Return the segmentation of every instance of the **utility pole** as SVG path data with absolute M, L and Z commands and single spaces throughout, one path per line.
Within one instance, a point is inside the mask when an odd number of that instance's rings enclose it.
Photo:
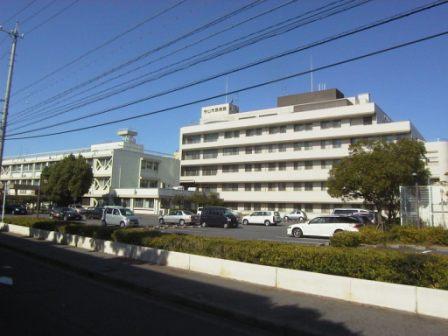
M 4 144 L 8 113 L 13 74 L 15 58 L 16 46 L 18 37 L 23 38 L 23 34 L 20 34 L 18 30 L 18 23 L 16 23 L 14 30 L 8 31 L 4 29 L 0 25 L 0 32 L 4 32 L 8 34 L 12 39 L 12 43 L 9 61 L 7 83 L 6 81 L 6 86 L 3 109 L 2 118 L 0 126 L 0 169 L 2 166 L 3 160 Z

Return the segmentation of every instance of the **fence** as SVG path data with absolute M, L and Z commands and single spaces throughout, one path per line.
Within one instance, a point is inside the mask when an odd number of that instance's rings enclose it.
M 400 186 L 400 208 L 401 224 L 420 226 L 439 226 L 448 228 L 448 186 Z

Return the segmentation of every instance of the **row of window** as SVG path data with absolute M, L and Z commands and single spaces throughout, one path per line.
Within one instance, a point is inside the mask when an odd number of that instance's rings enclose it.
M 276 134 L 287 133 L 288 130 L 295 132 L 310 131 L 318 127 L 321 129 L 340 128 L 343 123 L 345 123 L 351 126 L 362 125 L 370 125 L 373 123 L 373 119 L 370 115 L 369 117 L 359 118 L 329 120 L 319 121 L 321 122 L 298 123 L 291 125 L 283 125 L 267 127 L 261 127 L 251 128 L 244 130 L 225 131 L 224 133 L 214 132 L 216 133 L 206 133 L 202 135 L 184 135 L 183 140 L 183 144 L 191 144 L 200 143 L 202 138 L 202 142 L 213 142 L 219 139 L 220 135 L 227 139 L 234 138 L 238 138 L 243 135 L 247 137 L 258 136 L 265 134 Z
M 154 199 L 150 198 L 135 198 L 133 204 L 134 208 L 147 208 L 151 209 L 154 208 Z
M 220 154 L 223 156 L 234 156 L 242 154 L 255 154 L 270 153 L 294 151 L 305 151 L 319 149 L 328 149 L 332 148 L 334 149 L 341 148 L 343 144 L 349 145 L 357 143 L 361 141 L 370 141 L 383 140 L 388 142 L 392 142 L 409 136 L 404 134 L 402 135 L 388 135 L 380 137 L 361 137 L 346 139 L 335 139 L 315 141 L 300 141 L 296 142 L 262 145 L 235 147 L 225 147 L 221 149 L 213 149 L 195 150 L 183 151 L 182 160 L 200 160 L 202 155 L 202 159 L 210 159 L 217 158 Z
M 234 210 L 239 211 L 260 211 L 264 210 L 271 211 L 277 211 L 282 212 L 282 215 L 286 215 L 289 211 L 296 210 L 302 210 L 307 213 L 316 212 L 326 213 L 330 213 L 332 209 L 336 208 L 345 207 L 356 207 L 360 208 L 364 206 L 360 205 L 354 205 L 356 204 L 349 205 L 318 203 L 255 203 L 226 203 L 225 206 Z
M 241 171 L 248 172 L 275 171 L 298 170 L 311 170 L 320 167 L 320 169 L 330 169 L 341 160 L 336 159 L 334 160 L 311 160 L 288 162 L 277 162 L 259 163 L 239 165 L 237 164 L 231 164 L 219 166 L 189 167 L 182 167 L 181 176 L 201 176 L 210 176 L 217 175 L 220 168 L 222 173 L 237 173 Z
M 215 184 L 211 185 L 202 185 L 198 187 L 200 191 L 212 192 L 225 191 L 249 191 L 247 192 L 256 191 L 318 191 L 316 190 L 326 191 L 327 189 L 325 181 L 315 181 L 313 182 L 289 182 L 267 183 L 246 183 L 242 184 L 234 183 Z

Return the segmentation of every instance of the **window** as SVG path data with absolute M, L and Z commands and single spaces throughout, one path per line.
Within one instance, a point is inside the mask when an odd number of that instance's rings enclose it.
M 340 128 L 341 126 L 341 120 L 334 120 L 332 123 L 332 127 L 335 128 Z
M 184 135 L 183 138 L 183 144 L 191 144 L 200 143 L 201 141 L 201 136 L 199 135 L 189 135 L 191 136 Z
M 301 191 L 302 189 L 302 183 L 300 182 L 294 182 L 293 187 L 294 191 Z
M 244 210 L 251 210 L 251 203 L 244 203 Z
M 303 162 L 299 161 L 295 162 L 294 163 L 294 170 L 297 170 L 302 169 L 303 165 Z
M 275 134 L 279 133 L 279 127 L 269 127 L 269 134 Z
M 207 149 L 209 150 L 204 150 L 203 153 L 203 159 L 217 158 L 218 154 L 218 151 L 215 149 Z
M 284 183 L 279 183 L 278 186 L 278 190 L 281 191 L 285 191 L 286 189 L 286 184 Z
M 250 183 L 246 183 L 245 186 L 245 191 L 251 191 L 252 189 L 252 185 Z
M 254 210 L 261 210 L 261 204 L 259 203 L 254 203 Z
M 341 146 L 341 141 L 340 139 L 336 139 L 332 141 L 332 147 L 335 148 L 340 148 Z
M 275 211 L 275 203 L 269 203 L 268 206 L 268 210 L 271 211 Z
M 254 190 L 257 191 L 261 191 L 261 184 L 259 183 L 255 183 L 254 186 Z
M 207 176 L 217 175 L 217 168 L 215 167 L 203 167 L 202 170 L 202 175 Z
M 254 171 L 261 171 L 262 169 L 262 165 L 260 164 L 254 164 Z
M 324 129 L 333 128 L 337 128 L 341 127 L 341 120 L 332 120 L 328 121 L 321 121 L 321 128 Z
M 208 134 L 204 134 L 204 142 L 216 142 L 218 140 L 219 134 L 217 133 L 210 133 Z
M 268 165 L 268 170 L 271 171 L 275 171 L 276 169 L 277 164 L 272 162 L 271 161 Z
M 372 123 L 372 117 L 370 116 L 368 117 L 363 117 L 363 125 L 371 125 Z
M 279 128 L 279 132 L 282 133 L 286 133 L 286 128 L 287 130 L 286 126 L 280 126 Z
M 239 168 L 238 170 L 238 165 L 223 165 L 222 168 L 223 173 L 225 173 L 238 172 Z
M 282 171 L 286 170 L 286 162 L 280 162 L 278 165 L 279 170 Z
M 262 128 L 252 128 L 254 129 L 250 129 L 246 130 L 246 137 L 254 136 L 257 135 L 261 135 L 262 133 Z
M 228 184 L 223 184 L 222 189 L 224 191 L 238 191 L 238 184 L 230 183 Z
M 228 148 L 224 148 L 223 150 L 223 154 L 224 156 L 237 155 L 239 154 L 239 148 L 237 147 L 230 147 Z
M 281 152 L 286 152 L 286 145 L 284 144 L 279 144 L 278 147 L 278 151 Z
M 310 142 L 299 142 L 294 144 L 294 150 L 298 151 L 305 150 L 310 150 L 312 149 L 311 144 Z
M 322 182 L 324 181 L 320 182 L 321 190 L 324 191 L 327 189 L 326 186 L 326 182 Z
M 313 212 L 313 204 L 305 204 L 305 211 L 308 212 Z
M 308 191 L 312 191 L 313 189 L 313 183 L 311 182 L 306 182 L 305 185 L 305 190 Z
M 252 165 L 250 164 L 245 164 L 245 171 L 247 172 L 251 172 L 252 170 Z
M 239 138 L 239 131 L 226 131 L 224 134 L 224 136 L 226 139 L 231 138 Z
M 312 125 L 311 123 L 307 123 L 305 124 L 298 124 L 294 125 L 294 130 L 295 132 L 306 131 L 312 130 Z
M 276 146 L 274 145 L 268 145 L 268 152 L 271 153 L 276 152 L 277 150 Z
M 245 149 L 245 153 L 248 154 L 252 154 L 253 152 L 253 148 L 251 147 L 246 147 Z
M 182 176 L 199 176 L 199 168 L 197 167 L 184 167 L 183 170 Z
M 143 199 L 134 199 L 134 208 L 142 208 L 143 206 Z
M 268 191 L 275 191 L 275 184 L 273 183 L 269 183 L 268 186 Z
M 200 159 L 200 152 L 198 151 L 186 151 L 188 152 L 184 152 L 184 159 L 187 160 L 193 160 Z M 149 167 L 147 164 L 146 168 L 149 169 L 153 169 L 153 167 L 152 162 L 146 162 L 151 164 L 150 165 Z M 146 161 L 142 161 L 142 165 L 144 162 Z
M 313 162 L 311 161 L 305 161 L 305 169 L 307 170 L 311 170 L 313 167 Z
M 257 153 L 262 153 L 262 146 L 258 145 L 259 146 L 255 146 L 254 149 L 255 153 L 259 154 Z
M 327 169 L 331 168 L 331 161 L 329 160 L 321 160 L 321 169 Z

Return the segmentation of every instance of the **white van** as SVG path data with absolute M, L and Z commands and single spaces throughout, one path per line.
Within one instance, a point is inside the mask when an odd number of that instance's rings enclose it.
M 130 209 L 124 207 L 118 206 L 106 206 L 103 211 L 102 224 L 106 226 L 107 225 L 117 225 L 121 227 L 135 226 L 139 226 L 139 220 Z

